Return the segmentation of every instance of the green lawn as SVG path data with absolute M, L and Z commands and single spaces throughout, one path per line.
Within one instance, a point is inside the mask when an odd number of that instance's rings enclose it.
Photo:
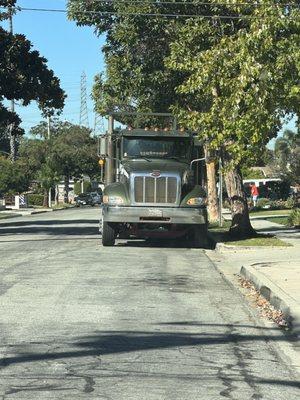
M 291 210 L 287 209 L 283 209 L 285 210 L 269 210 L 255 211 L 251 212 L 250 210 L 250 217 L 259 216 L 269 216 L 284 215 L 288 216 L 290 214 Z
M 224 243 L 231 246 L 255 246 L 253 247 L 260 246 L 277 246 L 275 247 L 282 246 L 287 247 L 291 246 L 291 245 L 281 240 L 274 236 L 268 235 L 258 235 L 252 238 L 243 239 L 239 240 L 233 239 L 231 235 L 229 234 L 229 230 L 231 223 L 230 221 L 224 221 L 223 227 L 219 227 L 217 223 L 210 224 L 209 229 L 210 235 L 216 243 Z
M 223 225 L 221 228 L 217 222 L 209 224 L 209 230 L 214 231 L 228 231 L 231 225 L 231 221 L 223 221 Z
M 292 245 L 281 240 L 276 237 L 270 237 L 264 236 L 266 237 L 259 236 L 261 237 L 257 237 L 243 240 L 235 241 L 230 241 L 226 242 L 227 245 L 238 246 L 272 246 L 279 247 L 283 246 L 284 247 L 288 247 L 292 246 Z
M 286 217 L 269 217 L 264 219 L 267 220 L 267 221 L 276 223 L 288 226 L 289 225 L 288 222 L 288 216 Z

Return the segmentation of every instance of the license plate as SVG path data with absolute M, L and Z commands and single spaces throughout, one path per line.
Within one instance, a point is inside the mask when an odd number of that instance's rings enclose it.
M 148 212 L 149 216 L 154 217 L 162 217 L 163 215 L 162 211 L 158 209 L 148 209 Z

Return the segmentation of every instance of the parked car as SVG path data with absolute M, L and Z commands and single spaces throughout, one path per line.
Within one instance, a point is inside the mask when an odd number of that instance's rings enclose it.
M 102 191 L 97 191 L 99 192 L 95 192 L 83 193 L 75 197 L 76 206 L 90 205 L 93 206 L 97 205 L 102 203 L 103 195 L 102 196 Z
M 89 193 L 83 193 L 74 198 L 77 207 L 83 206 L 86 205 L 95 205 L 95 204 L 92 197 Z
M 101 204 L 103 199 L 102 191 L 97 191 L 99 192 L 91 192 L 89 193 L 95 205 L 96 204 Z

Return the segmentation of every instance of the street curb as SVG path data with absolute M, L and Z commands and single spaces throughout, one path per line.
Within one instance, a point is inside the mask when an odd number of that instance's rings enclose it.
M 34 211 L 30 212 L 27 214 L 24 215 L 31 215 L 40 214 L 44 213 L 53 212 L 52 208 L 50 211 L 50 209 L 48 210 Z
M 240 246 L 226 245 L 225 243 L 221 242 L 217 243 L 216 242 L 215 250 L 219 252 L 222 252 L 222 250 L 250 250 L 265 249 L 263 250 L 272 249 L 285 249 L 292 246 Z
M 64 211 L 65 210 L 74 208 L 76 207 L 63 207 L 65 208 L 53 209 L 42 210 L 38 211 L 40 210 L 33 211 L 28 214 L 25 215 L 32 215 L 45 213 L 52 212 Z
M 240 272 L 242 276 L 253 283 L 255 287 L 265 299 L 269 301 L 275 308 L 283 312 L 284 315 L 288 322 L 291 323 L 292 333 L 296 335 L 299 341 L 300 339 L 300 308 L 299 304 L 295 301 L 287 294 L 266 277 L 266 276 L 253 267 L 251 266 L 242 266 Z
M 62 211 L 70 209 L 76 208 L 75 204 L 74 206 L 65 207 L 59 208 L 55 209 L 57 208 L 44 209 L 40 210 L 36 210 L 30 213 L 33 214 L 37 214 L 49 212 L 53 212 Z
M 62 208 L 54 209 L 52 209 L 53 212 L 67 210 L 68 209 L 72 209 L 77 207 L 74 205 L 71 206 Z

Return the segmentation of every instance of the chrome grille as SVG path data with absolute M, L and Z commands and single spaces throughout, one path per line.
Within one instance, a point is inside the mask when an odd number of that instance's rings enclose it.
M 134 181 L 134 197 L 135 203 L 147 203 L 168 204 L 172 204 L 176 203 L 177 199 L 178 182 L 176 177 L 164 176 L 157 177 L 145 176 L 135 176 Z

